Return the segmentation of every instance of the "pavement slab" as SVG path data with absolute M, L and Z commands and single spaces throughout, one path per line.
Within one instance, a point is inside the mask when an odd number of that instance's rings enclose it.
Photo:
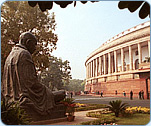
M 55 123 L 47 124 L 50 125 L 81 125 L 79 124 L 83 122 L 92 121 L 98 119 L 98 118 L 87 117 L 86 114 L 87 112 L 94 111 L 98 111 L 103 109 L 95 109 L 97 110 L 93 110 L 85 111 L 75 112 L 75 120 L 71 122 L 67 121 Z

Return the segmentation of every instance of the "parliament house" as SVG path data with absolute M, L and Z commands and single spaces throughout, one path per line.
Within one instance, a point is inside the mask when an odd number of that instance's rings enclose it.
M 127 93 L 126 94 L 126 97 L 129 97 L 131 89 L 133 92 L 133 97 L 138 97 L 140 91 L 144 90 L 144 95 L 145 99 L 149 99 L 150 91 L 150 21 L 138 25 L 120 33 L 107 41 L 104 43 L 97 49 L 90 54 L 89 55 L 86 60 L 85 64 L 86 68 L 86 78 L 85 91 L 90 93 L 91 94 L 95 94 L 102 91 L 103 95 L 110 96 L 114 96 L 116 95 L 120 97 L 123 96 L 123 92 Z M 114 93 L 117 92 L 117 94 Z

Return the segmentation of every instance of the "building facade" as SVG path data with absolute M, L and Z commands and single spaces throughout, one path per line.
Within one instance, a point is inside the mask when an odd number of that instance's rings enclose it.
M 125 92 L 127 97 L 129 96 L 131 90 L 133 91 L 133 95 L 134 97 L 138 97 L 138 95 L 139 91 L 143 90 L 144 92 L 144 96 L 145 98 L 149 98 L 150 90 L 150 22 L 145 22 L 145 23 L 138 25 L 123 32 L 115 36 L 103 44 L 97 49 L 88 56 L 85 63 L 86 69 L 86 78 L 85 91 L 89 92 L 90 93 L 94 93 L 103 91 L 103 94 L 106 95 L 111 96 L 115 95 L 115 91 L 117 91 L 117 96 L 122 96 L 124 91 Z

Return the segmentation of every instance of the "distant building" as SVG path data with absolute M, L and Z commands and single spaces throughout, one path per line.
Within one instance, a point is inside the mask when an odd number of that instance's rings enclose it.
M 93 92 L 103 91 L 103 94 L 107 96 L 111 96 L 115 95 L 115 91 L 117 90 L 117 96 L 123 96 L 123 91 L 125 91 L 127 97 L 129 97 L 129 94 L 132 89 L 133 93 L 133 97 L 138 97 L 138 94 L 140 90 L 144 90 L 144 96 L 145 98 L 149 98 L 150 90 L 150 23 L 149 21 L 142 24 L 138 25 L 123 32 L 117 35 L 106 42 L 100 47 L 90 54 L 87 58 L 85 63 L 86 69 L 86 80 L 85 91 L 87 91 L 91 93 Z

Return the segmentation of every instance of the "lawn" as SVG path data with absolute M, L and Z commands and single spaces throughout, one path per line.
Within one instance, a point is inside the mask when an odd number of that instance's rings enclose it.
M 81 125 L 100 125 L 106 123 L 106 124 L 115 123 L 118 125 L 145 125 L 149 123 L 150 119 L 150 114 L 140 113 L 135 113 L 129 116 L 124 117 L 120 115 L 119 117 L 115 117 L 114 113 L 110 113 L 102 114 L 101 112 L 97 111 L 91 111 L 93 112 L 88 112 L 87 115 L 88 117 L 92 117 L 93 119 L 93 117 L 98 118 L 97 120 L 85 122 L 81 123 Z
M 114 118 L 117 120 L 116 123 L 116 124 L 121 125 L 145 125 L 149 123 L 150 119 L 150 114 L 134 113 L 136 114 L 134 114 L 130 117 L 120 117 Z
M 150 119 L 150 115 L 149 113 L 145 113 L 147 109 L 142 108 L 138 107 L 133 107 L 128 109 L 131 109 L 134 113 L 132 115 L 124 117 L 124 116 L 115 117 L 114 113 L 109 113 L 103 114 L 101 111 L 101 113 L 98 111 L 88 112 L 87 115 L 88 117 L 92 117 L 93 119 L 93 117 L 98 118 L 97 120 L 85 122 L 84 122 L 79 125 L 99 125 L 105 123 L 109 124 L 112 123 L 116 123 L 118 125 L 147 125 L 149 123 Z M 76 112 L 77 111 L 94 110 L 100 108 L 104 108 L 108 107 L 106 105 L 96 104 L 88 104 L 85 106 L 76 108 Z M 141 113 L 139 113 L 140 111 L 141 109 Z

